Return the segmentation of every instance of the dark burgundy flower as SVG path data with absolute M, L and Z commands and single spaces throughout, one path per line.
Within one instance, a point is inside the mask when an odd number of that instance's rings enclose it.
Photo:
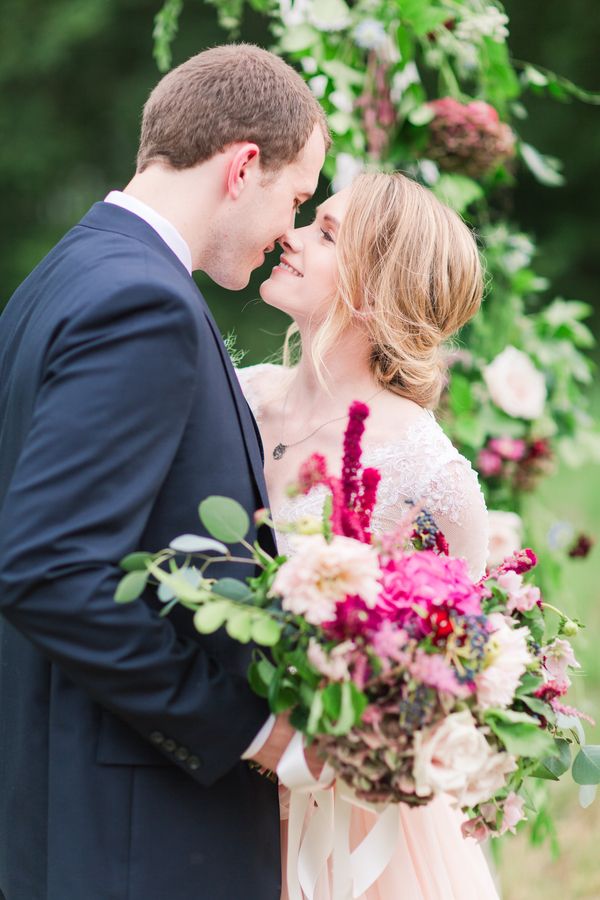
M 594 544 L 594 539 L 583 533 L 581 533 L 567 553 L 570 558 L 586 558 Z
M 377 608 L 370 608 L 360 596 L 350 596 L 342 603 L 338 603 L 336 607 L 336 615 L 335 619 L 325 623 L 321 626 L 327 635 L 340 641 L 354 638 L 377 631 L 383 619 L 382 611 Z

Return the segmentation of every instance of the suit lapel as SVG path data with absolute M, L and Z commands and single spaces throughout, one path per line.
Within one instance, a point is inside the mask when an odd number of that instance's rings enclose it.
M 238 379 L 218 328 L 206 306 L 203 305 L 204 312 L 216 342 L 235 403 L 242 432 L 251 466 L 263 506 L 268 507 L 268 500 L 263 468 L 262 444 L 256 422 L 241 390 Z

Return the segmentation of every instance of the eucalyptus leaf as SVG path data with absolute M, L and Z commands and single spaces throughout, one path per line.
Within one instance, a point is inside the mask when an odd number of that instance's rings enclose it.
M 314 693 L 311 705 L 306 729 L 308 734 L 315 734 L 317 730 L 323 711 L 323 699 L 321 690 L 318 690 Z
M 554 780 L 559 780 L 560 776 L 568 770 L 571 764 L 571 757 L 570 746 L 567 740 L 560 739 L 556 739 L 555 742 L 558 755 L 549 757 L 541 760 L 539 765 L 532 773 L 533 777 Z
M 153 555 L 148 552 L 140 552 L 142 551 L 129 554 L 122 559 L 119 565 L 124 570 L 128 572 L 137 571 L 146 571 L 147 563 L 153 561 Z
M 579 803 L 582 808 L 588 808 L 595 800 L 597 792 L 597 785 L 581 785 L 579 789 Z
M 600 745 L 583 745 L 580 750 L 574 761 L 572 769 L 572 775 L 575 782 L 580 785 L 595 785 L 600 784 Z
M 252 597 L 252 593 L 248 585 L 243 582 L 232 578 L 226 577 L 215 582 L 211 589 L 213 593 L 239 603 L 249 601 Z
M 251 636 L 253 641 L 262 646 L 272 646 L 279 642 L 281 635 L 281 625 L 273 619 L 264 614 L 258 618 L 254 618 L 251 628 Z
M 215 551 L 224 554 L 229 552 L 227 547 L 222 543 L 211 538 L 193 534 L 183 534 L 170 542 L 169 547 L 176 552 L 185 554 L 204 553 L 208 551 Z
M 240 610 L 232 614 L 228 619 L 226 625 L 226 630 L 230 637 L 241 643 L 247 643 L 251 640 L 252 622 L 252 615 L 250 611 Z
M 117 603 L 127 603 L 139 598 L 145 589 L 147 582 L 149 573 L 146 571 L 132 571 L 123 577 L 119 583 L 114 598 Z
M 231 610 L 231 604 L 226 601 L 207 602 L 195 612 L 193 620 L 194 626 L 198 632 L 205 634 L 209 634 L 218 630 L 225 622 Z
M 327 729 L 328 732 L 335 735 L 343 735 L 348 733 L 355 721 L 355 716 L 352 689 L 351 682 L 343 682 L 341 685 L 341 703 L 339 716 L 335 722 L 328 724 Z
M 245 538 L 250 526 L 249 516 L 243 507 L 236 501 L 227 497 L 214 495 L 203 500 L 199 507 L 199 515 L 204 526 L 213 537 L 228 544 L 237 543 Z

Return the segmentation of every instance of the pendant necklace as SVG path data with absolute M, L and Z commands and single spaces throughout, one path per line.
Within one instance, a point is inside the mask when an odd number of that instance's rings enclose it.
M 279 442 L 274 448 L 272 452 L 272 456 L 274 460 L 281 460 L 289 448 L 299 445 L 307 440 L 327 425 L 348 417 L 348 412 L 325 422 L 320 425 L 306 436 L 299 440 L 291 443 Z M 287 401 L 289 394 L 289 390 L 285 398 L 282 414 L 282 430 L 284 430 L 285 422 L 285 416 Z M 385 386 L 377 391 L 364 402 L 368 403 L 381 393 L 386 390 Z

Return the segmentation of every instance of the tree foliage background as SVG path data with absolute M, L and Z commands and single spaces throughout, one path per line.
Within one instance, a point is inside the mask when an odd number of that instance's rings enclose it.
M 141 108 L 159 74 L 152 58 L 152 21 L 161 4 L 151 0 L 4 0 L 0 35 L 0 189 L 3 200 L 0 216 L 0 305 L 58 238 L 107 190 L 125 185 L 133 171 Z M 556 291 L 566 297 L 577 297 L 596 306 L 595 325 L 599 324 L 600 233 L 595 225 L 600 195 L 597 161 L 600 157 L 600 138 L 595 109 L 576 102 L 557 105 L 535 96 L 528 101 L 529 119 L 521 125 L 522 134 L 545 152 L 565 160 L 566 187 L 551 191 L 537 184 L 532 177 L 522 177 L 513 196 L 515 219 L 539 236 L 538 272 L 551 278 Z M 516 56 L 553 69 L 590 89 L 599 87 L 597 48 L 600 43 L 600 23 L 594 0 L 572 0 L 567 9 L 563 2 L 527 3 L 511 0 L 504 4 L 511 21 L 511 47 Z M 256 361 L 276 348 L 280 339 L 264 332 L 282 332 L 284 319 L 253 303 L 252 317 L 239 315 L 249 300 L 255 299 L 260 272 L 245 293 L 227 296 L 210 285 L 205 289 L 224 330 L 235 324 L 242 344 Z M 174 45 L 174 64 L 190 55 L 227 38 L 218 25 L 215 8 L 197 0 L 188 0 L 183 9 L 179 33 Z M 267 46 L 270 42 L 264 19 L 246 10 L 241 37 Z

